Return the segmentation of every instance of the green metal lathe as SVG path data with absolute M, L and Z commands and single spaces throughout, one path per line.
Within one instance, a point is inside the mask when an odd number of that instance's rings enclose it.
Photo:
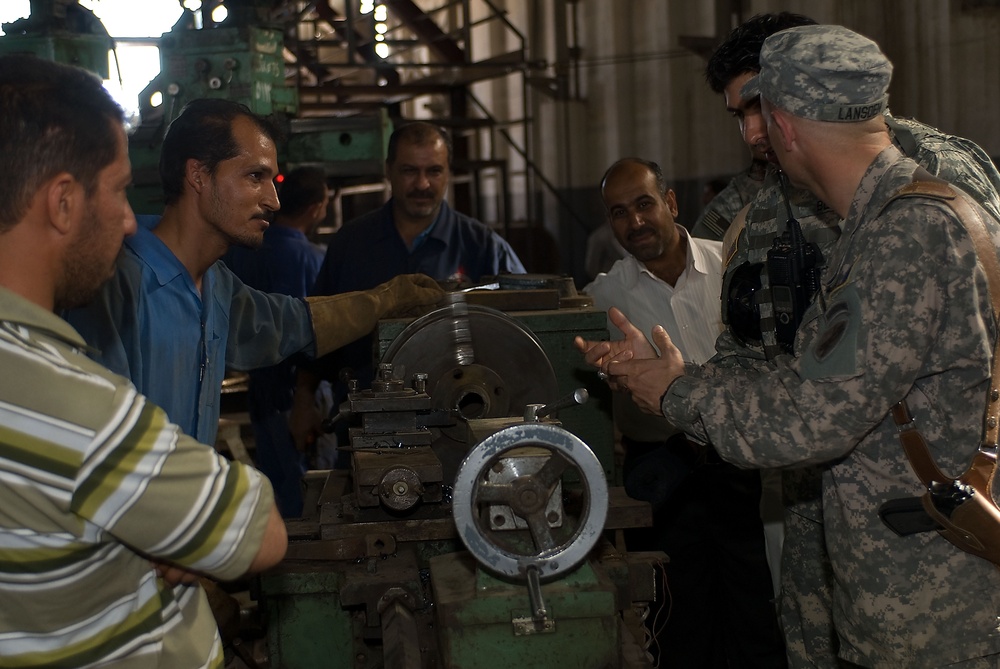
M 405 669 L 568 666 L 589 669 L 649 666 L 642 620 L 653 595 L 658 554 L 628 554 L 615 539 L 620 529 L 650 524 L 650 510 L 611 485 L 614 469 L 608 392 L 570 344 L 575 333 L 594 339 L 606 336 L 605 316 L 552 280 L 550 287 L 503 286 L 499 290 L 451 293 L 452 304 L 417 319 L 383 321 L 379 327 L 380 372 L 371 389 L 355 389 L 340 414 L 351 421 L 351 470 L 310 473 L 307 518 L 289 522 L 291 543 L 286 561 L 260 579 L 260 610 L 264 614 L 270 667 L 292 669 L 326 666 Z M 534 278 L 507 277 L 517 284 Z

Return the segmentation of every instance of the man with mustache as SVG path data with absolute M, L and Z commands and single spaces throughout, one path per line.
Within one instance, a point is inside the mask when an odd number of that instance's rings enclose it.
M 668 586 L 662 606 L 670 606 L 669 619 L 655 630 L 661 667 L 784 667 L 784 649 L 772 599 L 773 586 L 765 554 L 764 534 L 759 511 L 761 483 L 758 471 L 741 470 L 724 462 L 710 449 L 697 447 L 661 416 L 645 415 L 624 392 L 613 392 L 614 417 L 625 450 L 624 481 L 628 495 L 653 504 L 654 527 L 629 533 L 626 539 L 629 550 L 662 550 L 671 558 L 665 567 Z M 624 158 L 609 167 L 600 184 L 610 227 L 628 254 L 584 289 L 600 309 L 620 308 L 646 332 L 659 323 L 668 329 L 687 360 L 702 364 L 714 354 L 714 341 L 723 329 L 718 302 L 722 284 L 721 242 L 692 238 L 676 220 L 678 211 L 675 193 L 668 187 L 659 164 L 638 158 Z M 612 340 L 623 336 L 609 321 Z M 649 618 L 662 621 L 665 613 Z
M 275 364 L 298 352 L 314 358 L 370 332 L 379 318 L 399 307 L 435 304 L 443 294 L 433 279 L 408 275 L 369 291 L 330 298 L 301 299 L 274 293 L 265 293 L 246 286 L 219 260 L 232 244 L 258 248 L 279 204 L 273 180 L 278 172 L 275 127 L 243 105 L 223 99 L 198 99 L 188 103 L 166 132 L 161 152 L 160 171 L 166 205 L 161 219 L 141 222 L 137 234 L 125 243 L 116 274 L 92 304 L 65 316 L 95 349 L 94 358 L 131 380 L 141 391 L 160 405 L 183 430 L 203 443 L 215 444 L 220 408 L 221 385 L 226 369 L 248 370 Z
M 347 223 L 331 240 L 313 292 L 317 295 L 333 295 L 348 291 L 365 290 L 401 274 L 419 272 L 441 281 L 478 282 L 482 277 L 506 273 L 525 273 L 525 268 L 509 244 L 485 224 L 451 209 L 445 198 L 449 184 L 452 155 L 451 139 L 444 129 L 431 123 L 418 121 L 401 125 L 391 135 L 387 149 L 386 172 L 392 191 L 392 198 L 381 208 Z M 301 448 L 318 433 L 319 420 L 313 401 L 320 374 L 334 377 L 340 369 L 351 368 L 361 388 L 369 387 L 373 377 L 371 337 L 365 337 L 345 347 L 324 364 L 326 372 L 301 370 L 292 421 L 297 441 Z M 347 388 L 340 383 L 337 400 L 343 398 Z

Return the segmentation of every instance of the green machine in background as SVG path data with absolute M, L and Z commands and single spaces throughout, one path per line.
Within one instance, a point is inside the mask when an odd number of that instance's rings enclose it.
M 245 104 L 252 112 L 273 118 L 286 137 L 278 147 L 280 168 L 284 170 L 307 164 L 322 167 L 334 183 L 380 181 L 392 126 L 385 108 L 370 114 L 333 118 L 299 118 L 298 92 L 294 77 L 287 76 L 284 55 L 284 32 L 294 27 L 294 15 L 276 19 L 272 0 L 233 0 L 225 4 L 229 14 L 223 22 L 199 25 L 196 14 L 185 9 L 176 24 L 159 38 L 160 72 L 139 95 L 140 123 L 128 137 L 134 184 L 128 196 L 136 214 L 160 214 L 164 205 L 158 170 L 160 147 L 166 128 L 188 101 L 198 98 L 222 98 Z M 6 34 L 0 38 L 0 54 L 30 53 L 52 60 L 83 67 L 109 79 L 109 53 L 115 45 L 100 20 L 74 0 L 31 0 L 31 16 L 3 26 Z
M 87 9 L 77 4 L 75 0 L 30 0 L 30 17 L 2 25 L 5 35 L 0 38 L 0 55 L 19 53 L 30 53 L 49 60 L 78 66 L 96 73 L 106 80 L 110 76 L 109 53 L 113 47 L 113 42 L 100 20 Z

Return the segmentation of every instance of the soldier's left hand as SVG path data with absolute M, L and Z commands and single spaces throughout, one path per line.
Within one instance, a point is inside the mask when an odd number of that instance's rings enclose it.
M 639 329 L 630 322 L 623 312 L 613 306 L 608 311 L 609 320 L 624 334 L 624 338 L 616 341 L 590 341 L 577 336 L 574 341 L 576 348 L 584 354 L 585 362 L 599 370 L 599 376 L 608 383 L 613 390 L 624 391 L 619 385 L 616 379 L 608 374 L 607 365 L 612 359 L 623 359 L 623 355 L 627 352 L 631 358 L 656 358 L 656 352 Z
M 656 415 L 662 415 L 660 400 L 671 383 L 684 374 L 684 363 L 680 352 L 673 344 L 663 327 L 658 325 L 652 329 L 653 344 L 663 353 L 658 357 L 640 359 L 634 356 L 633 351 L 627 350 L 616 356 L 608 363 L 608 372 L 620 388 L 630 393 L 633 400 L 643 411 Z

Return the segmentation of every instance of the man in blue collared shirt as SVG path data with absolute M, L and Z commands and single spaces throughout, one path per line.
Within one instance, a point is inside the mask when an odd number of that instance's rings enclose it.
M 507 273 L 525 273 L 525 268 L 509 244 L 485 224 L 453 210 L 444 199 L 449 184 L 452 150 L 449 135 L 440 126 L 420 121 L 399 126 L 389 139 L 386 169 L 393 196 L 383 207 L 348 223 L 332 238 L 314 290 L 316 295 L 330 295 L 370 288 L 401 274 L 419 272 L 438 280 L 479 281 L 481 277 Z M 293 410 L 293 430 L 300 445 L 314 436 L 319 423 L 312 404 L 313 391 L 318 383 L 318 375 L 300 372 L 300 387 Z M 350 367 L 362 388 L 367 388 L 373 378 L 371 337 L 364 337 L 339 351 L 325 368 L 332 370 Z
M 214 444 L 218 427 L 221 384 L 226 368 L 247 370 L 275 364 L 298 352 L 310 357 L 327 353 L 371 330 L 379 318 L 399 306 L 433 305 L 443 294 L 434 281 L 426 277 L 400 277 L 400 281 L 377 289 L 333 298 L 302 299 L 254 290 L 244 284 L 219 260 L 231 244 L 260 247 L 270 219 L 279 206 L 273 179 L 277 173 L 276 131 L 266 120 L 254 115 L 246 106 L 222 99 L 201 99 L 190 102 L 171 124 L 164 139 L 159 166 L 166 204 L 158 224 L 144 217 L 135 236 L 128 239 L 119 258 L 117 272 L 90 306 L 68 312 L 66 317 L 94 349 L 93 357 L 114 371 L 131 379 L 138 389 L 165 409 L 172 421 L 203 443 Z
M 386 166 L 393 197 L 381 208 L 347 223 L 332 239 L 316 283 L 315 294 L 331 294 L 370 288 L 400 274 L 419 272 L 440 280 L 478 281 L 482 276 L 525 272 L 523 265 L 508 243 L 483 223 L 453 210 L 444 199 L 450 181 L 451 140 L 442 128 L 426 122 L 414 122 L 399 127 L 390 138 Z

